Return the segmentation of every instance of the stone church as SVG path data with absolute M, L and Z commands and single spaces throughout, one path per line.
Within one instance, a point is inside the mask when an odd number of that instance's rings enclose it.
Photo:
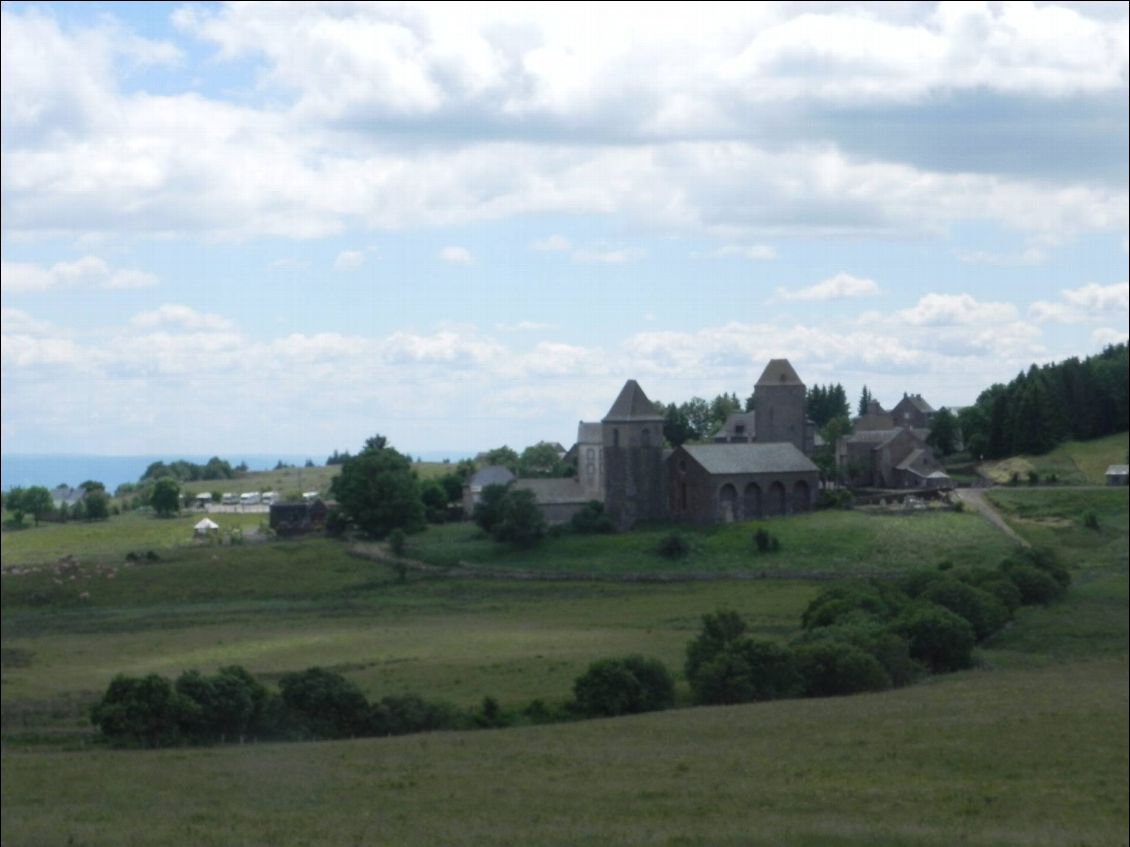
M 805 418 L 805 386 L 786 359 L 771 360 L 754 388 L 754 410 L 733 421 L 724 443 L 685 445 L 673 450 L 664 448 L 663 416 L 635 380 L 628 380 L 601 422 L 580 422 L 576 444 L 566 458 L 576 463 L 577 475 L 570 479 L 514 481 L 513 486 L 533 491 L 549 522 L 565 522 L 588 501 L 599 500 L 620 530 L 629 529 L 641 522 L 673 520 L 703 525 L 781 515 L 812 509 L 819 481 L 818 469 L 806 455 L 812 448 L 812 426 Z

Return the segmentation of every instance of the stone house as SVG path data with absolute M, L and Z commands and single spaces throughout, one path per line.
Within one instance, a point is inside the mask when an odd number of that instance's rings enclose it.
M 489 465 L 478 470 L 468 478 L 463 488 L 463 507 L 465 516 L 470 518 L 481 497 L 483 489 L 489 485 L 508 485 L 517 477 L 510 469 L 501 465 Z
M 836 465 L 843 481 L 853 486 L 862 487 L 908 489 L 919 488 L 953 488 L 953 483 L 921 435 L 921 430 L 908 427 L 857 431 L 838 440 L 836 447 Z
M 666 461 L 667 473 L 668 515 L 673 519 L 703 525 L 777 516 L 809 511 L 814 504 L 819 482 L 819 468 L 791 442 L 769 444 L 745 443 L 684 445 L 674 450 Z

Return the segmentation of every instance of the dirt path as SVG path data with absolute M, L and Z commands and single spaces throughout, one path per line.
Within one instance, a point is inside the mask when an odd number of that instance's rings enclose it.
M 1030 548 L 1031 544 L 1015 532 L 1007 523 L 998 511 L 985 497 L 982 489 L 959 488 L 955 490 L 957 495 L 964 504 L 977 512 L 990 523 L 1021 546 Z

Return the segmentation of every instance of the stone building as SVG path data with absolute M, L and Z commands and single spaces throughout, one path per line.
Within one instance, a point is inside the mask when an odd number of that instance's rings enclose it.
M 674 450 L 666 461 L 667 473 L 668 515 L 673 519 L 699 524 L 723 523 L 804 512 L 812 508 L 818 488 L 819 474 L 817 466 L 792 443 L 786 442 L 766 444 L 749 443 L 684 445 Z
M 663 428 L 664 418 L 648 398 L 635 380 L 628 380 L 607 414 L 601 422 L 604 483 L 604 507 L 618 529 L 628 529 L 640 521 L 663 520 L 666 516 L 666 509 Z
M 953 488 L 953 483 L 927 443 L 930 420 L 936 412 L 920 395 L 904 394 L 902 400 L 890 411 L 885 411 L 876 400 L 872 400 L 864 414 L 853 421 L 853 433 L 840 438 L 836 445 L 836 465 L 842 482 L 859 487 L 906 489 L 936 489 Z

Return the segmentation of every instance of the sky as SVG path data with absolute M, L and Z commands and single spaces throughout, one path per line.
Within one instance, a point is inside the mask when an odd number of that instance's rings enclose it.
M 808 385 L 841 382 L 854 402 L 864 385 L 889 408 L 906 392 L 922 393 L 935 407 L 969 405 L 983 389 L 1037 363 L 1093 354 L 1128 337 L 1128 4 L 1110 4 L 682 4 L 2 3 L 0 434 L 4 453 L 329 455 L 381 432 L 404 453 L 459 455 L 546 440 L 573 443 L 578 420 L 600 420 L 627 378 L 666 403 L 728 391 L 746 397 L 769 358 L 787 357 Z

